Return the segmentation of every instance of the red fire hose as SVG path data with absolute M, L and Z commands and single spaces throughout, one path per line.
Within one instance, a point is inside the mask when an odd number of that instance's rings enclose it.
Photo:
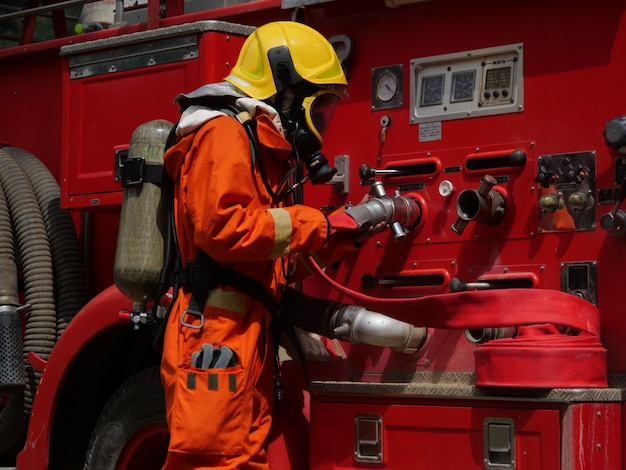
M 509 327 L 517 327 L 517 337 L 491 340 L 481 345 L 475 350 L 476 386 L 540 388 L 607 387 L 606 361 L 606 350 L 600 342 L 600 315 L 598 309 L 590 303 L 573 295 L 554 290 L 542 289 L 504 289 L 473 291 L 425 296 L 420 298 L 378 298 L 365 295 L 342 286 L 328 276 L 310 256 L 308 262 L 316 273 L 332 287 L 364 307 L 390 315 L 418 326 L 445 329 L 471 329 Z M 557 327 L 565 327 L 571 334 L 562 334 Z

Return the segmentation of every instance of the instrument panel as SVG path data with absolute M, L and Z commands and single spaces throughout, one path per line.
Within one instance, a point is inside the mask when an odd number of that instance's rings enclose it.
M 481 116 L 519 112 L 523 111 L 523 43 L 413 59 L 410 62 L 410 123 L 415 124 Z

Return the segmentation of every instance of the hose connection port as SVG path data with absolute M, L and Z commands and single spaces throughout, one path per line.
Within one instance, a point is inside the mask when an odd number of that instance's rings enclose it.
M 501 221 L 505 214 L 506 210 L 506 203 L 502 194 L 492 189 L 497 184 L 497 180 L 492 175 L 485 175 L 481 180 L 480 184 L 477 190 L 466 189 L 459 193 L 456 203 L 457 219 L 451 227 L 451 230 L 456 234 L 461 235 L 469 222 L 474 221 L 480 223 L 494 225 Z

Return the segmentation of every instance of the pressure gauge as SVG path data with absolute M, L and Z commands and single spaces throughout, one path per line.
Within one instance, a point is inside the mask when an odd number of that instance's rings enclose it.
M 393 74 L 389 72 L 384 72 L 379 78 L 376 84 L 376 97 L 381 101 L 386 102 L 391 101 L 396 94 L 398 90 L 398 78 Z
M 372 71 L 372 109 L 375 110 L 395 108 L 401 106 L 403 102 L 402 86 L 403 82 L 403 64 L 398 64 L 389 66 L 374 68 Z

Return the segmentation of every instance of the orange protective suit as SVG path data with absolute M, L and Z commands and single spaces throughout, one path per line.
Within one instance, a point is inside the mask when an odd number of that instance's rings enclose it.
M 226 284 L 210 290 L 204 310 L 205 324 L 201 329 L 184 326 L 181 321 L 198 323 L 199 318 L 184 314 L 191 296 L 181 290 L 169 316 L 165 337 L 161 371 L 166 397 L 166 408 L 171 437 L 165 470 L 206 469 L 268 469 L 265 446 L 270 428 L 274 381 L 273 346 L 269 332 L 270 314 L 259 301 Z M 283 264 L 289 256 L 302 252 L 322 249 L 319 254 L 329 262 L 353 245 L 345 235 L 338 233 L 337 244 L 327 242 L 330 230 L 327 219 L 319 210 L 301 205 L 275 206 L 260 176 L 258 164 L 252 169 L 249 139 L 242 125 L 233 117 L 221 116 L 211 120 L 194 132 L 181 138 L 164 156 L 166 169 L 175 182 L 175 223 L 182 259 L 187 262 L 196 260 L 199 247 L 222 266 L 229 267 L 257 280 L 278 298 L 286 282 Z M 260 113 L 256 118 L 261 156 L 270 185 L 274 191 L 292 164 L 291 147 L 266 114 Z M 191 355 L 206 343 L 216 346 L 226 345 L 235 352 L 239 364 L 232 367 L 200 370 L 191 366 Z

